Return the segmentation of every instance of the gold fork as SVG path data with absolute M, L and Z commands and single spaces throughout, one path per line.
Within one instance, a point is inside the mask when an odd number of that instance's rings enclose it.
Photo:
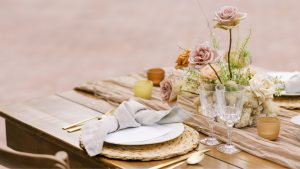
M 98 115 L 90 118 L 88 118 L 84 120 L 79 121 L 66 126 L 62 128 L 62 129 L 66 130 L 77 126 L 81 125 L 86 122 L 96 118 L 100 118 L 101 116 Z
M 111 115 L 114 111 L 116 109 L 112 109 L 108 111 L 103 115 L 99 116 L 99 115 L 83 120 L 79 121 L 75 123 L 73 123 L 62 128 L 63 130 L 67 130 L 69 133 L 74 132 L 80 130 L 83 124 L 88 121 L 95 119 L 100 119 L 104 116 Z

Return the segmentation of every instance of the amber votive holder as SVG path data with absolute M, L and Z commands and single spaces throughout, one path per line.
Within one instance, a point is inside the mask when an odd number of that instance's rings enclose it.
M 257 131 L 259 136 L 272 141 L 276 140 L 278 137 L 280 129 L 280 120 L 278 118 L 274 117 L 259 117 L 257 120 Z
M 163 69 L 159 68 L 151 68 L 153 69 L 149 69 L 147 72 L 147 76 L 148 80 L 151 80 L 152 81 L 154 86 L 159 86 L 161 81 L 164 79 L 165 75 L 165 71 Z
M 150 99 L 152 95 L 153 83 L 152 81 L 146 80 L 140 80 L 135 82 L 133 90 L 134 90 L 134 95 L 138 97 L 146 99 Z

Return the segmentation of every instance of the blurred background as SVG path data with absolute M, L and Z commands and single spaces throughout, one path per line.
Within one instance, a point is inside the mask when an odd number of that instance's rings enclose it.
M 18 102 L 32 98 L 40 97 L 70 89 L 88 80 L 103 79 L 143 70 L 152 67 L 158 67 L 173 66 L 179 51 L 177 45 L 192 48 L 198 43 L 209 39 L 209 33 L 203 13 L 204 12 L 210 21 L 214 16 L 214 12 L 224 5 L 232 5 L 238 7 L 240 11 L 248 12 L 248 18 L 241 23 L 240 34 L 241 39 L 252 29 L 252 35 L 249 47 L 253 57 L 253 64 L 274 70 L 291 71 L 300 70 L 300 47 L 300 27 L 299 10 L 300 0 L 253 0 L 249 1 L 243 0 L 199 0 L 201 9 L 195 0 L 83 0 L 0 0 L 0 85 L 0 105 Z M 222 46 L 227 49 L 228 41 L 228 33 L 220 30 L 215 30 Z

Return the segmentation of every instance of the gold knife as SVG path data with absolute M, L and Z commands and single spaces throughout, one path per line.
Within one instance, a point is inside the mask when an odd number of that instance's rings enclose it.
M 148 169 L 160 169 L 164 167 L 166 167 L 172 164 L 185 160 L 190 157 L 193 153 L 192 154 L 188 154 L 181 156 L 176 159 L 172 161 L 171 161 L 161 164 L 158 165 L 150 168 Z M 198 151 L 197 152 L 205 153 L 204 152 L 210 151 L 210 149 L 207 149 Z

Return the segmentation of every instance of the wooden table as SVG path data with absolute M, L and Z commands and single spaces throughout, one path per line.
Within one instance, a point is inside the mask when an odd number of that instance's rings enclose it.
M 173 159 L 147 162 L 133 161 L 125 161 L 109 159 L 101 156 L 93 157 L 89 157 L 79 146 L 79 141 L 80 131 L 71 133 L 62 130 L 62 127 L 68 124 L 88 118 L 104 112 L 112 108 L 112 105 L 102 100 L 97 99 L 92 96 L 72 90 L 67 92 L 57 94 L 46 97 L 31 100 L 21 103 L 3 106 L 0 107 L 0 115 L 6 119 L 7 141 L 8 146 L 14 149 L 21 151 L 37 153 L 54 153 L 60 150 L 66 151 L 69 154 L 71 167 L 78 168 L 80 167 L 85 168 L 122 168 L 139 169 L 148 168 L 168 161 Z M 190 166 L 183 164 L 177 168 L 263 168 L 285 168 L 272 162 L 251 155 L 245 152 L 241 152 L 233 155 L 226 155 L 219 152 L 212 146 L 212 150 L 206 154 L 205 159 L 199 164 L 194 166 Z M 204 145 L 200 145 L 203 149 L 208 147 Z M 200 137 L 205 137 L 202 133 Z

